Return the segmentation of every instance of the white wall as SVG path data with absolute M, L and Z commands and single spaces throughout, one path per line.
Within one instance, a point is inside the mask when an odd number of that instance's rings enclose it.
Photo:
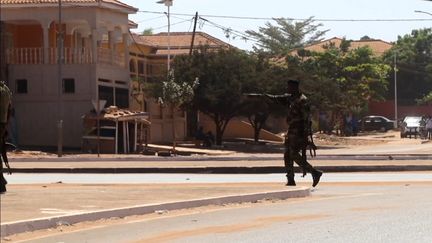
M 56 129 L 59 118 L 59 112 L 61 112 L 64 123 L 64 145 L 68 147 L 80 147 L 81 143 L 82 127 L 82 123 L 81 116 L 88 112 L 92 109 L 91 99 L 95 97 L 95 70 L 94 65 L 63 65 L 63 78 L 75 78 L 75 94 L 61 94 L 62 106 L 59 105 L 58 88 L 59 81 L 57 77 L 57 65 L 10 65 L 9 70 L 9 82 L 14 93 L 13 98 L 13 104 L 16 110 L 16 114 L 18 129 L 18 140 L 20 145 L 57 146 L 57 133 Z M 28 85 L 28 94 L 16 94 L 15 79 L 27 79 Z

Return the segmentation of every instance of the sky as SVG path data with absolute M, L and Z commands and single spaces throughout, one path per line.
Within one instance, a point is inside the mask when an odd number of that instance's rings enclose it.
M 299 0 L 268 0 L 262 1 L 254 0 L 173 0 L 173 5 L 170 9 L 171 32 L 180 31 L 178 32 L 192 31 L 193 27 L 192 16 L 181 16 L 175 14 L 188 14 L 193 15 L 197 12 L 206 19 L 224 28 L 229 28 L 243 34 L 246 30 L 257 30 L 269 21 L 275 23 L 271 20 L 220 18 L 206 16 L 202 15 L 232 16 L 267 18 L 279 17 L 299 19 L 303 19 L 313 16 L 317 23 L 323 24 L 320 30 L 329 30 L 324 38 L 341 37 L 354 40 L 366 35 L 372 38 L 391 42 L 415 29 L 432 27 L 432 1 L 418 0 Z M 139 12 L 128 17 L 133 21 L 139 24 L 138 29 L 131 30 L 138 33 L 148 28 L 153 28 L 153 33 L 167 32 L 167 16 L 160 13 Z M 224 31 L 205 21 L 198 21 L 197 31 L 202 31 L 240 48 L 250 50 L 255 43 L 251 40 L 246 41 L 240 37 L 232 38 L 226 38 Z M 162 4 L 156 4 L 157 0 L 119 0 L 125 3 L 135 7 L 140 11 L 159 12 L 167 12 L 167 7 Z M 418 19 L 415 21 L 323 21 L 335 19 L 344 20 L 359 20 Z M 429 13 L 416 13 L 415 9 Z

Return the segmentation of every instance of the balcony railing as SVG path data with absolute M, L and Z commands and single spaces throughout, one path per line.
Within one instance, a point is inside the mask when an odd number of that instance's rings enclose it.
M 6 49 L 6 63 L 9 64 L 43 64 L 43 48 L 15 48 L 11 49 Z
M 6 50 L 6 60 L 7 64 L 44 64 L 44 48 L 12 48 Z M 62 56 L 65 64 L 89 64 L 94 63 L 94 58 L 93 58 L 91 49 L 85 48 L 71 48 L 65 47 L 63 50 Z M 98 63 L 103 64 L 114 65 L 118 66 L 125 67 L 125 58 L 123 53 L 113 53 L 110 49 L 102 48 L 98 48 Z M 58 64 L 58 48 L 49 48 L 47 53 L 48 59 L 47 64 Z
M 90 49 L 84 48 L 64 48 L 63 51 L 62 55 L 64 62 L 62 63 L 67 64 L 89 64 L 93 63 L 92 53 Z M 54 64 L 58 63 L 58 48 L 50 48 L 49 51 L 49 62 L 50 64 Z
M 6 62 L 9 64 L 44 64 L 44 48 L 12 48 L 6 50 Z M 88 64 L 93 62 L 92 54 L 90 50 L 86 48 L 64 48 L 62 55 L 65 64 Z M 48 48 L 48 64 L 54 64 L 58 63 L 58 48 Z

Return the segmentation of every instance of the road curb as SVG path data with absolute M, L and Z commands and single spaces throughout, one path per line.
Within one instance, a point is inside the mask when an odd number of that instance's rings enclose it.
M 254 202 L 259 200 L 268 199 L 283 199 L 305 197 L 310 196 L 310 188 L 306 187 L 300 187 L 294 189 L 279 191 L 234 195 L 225 196 L 183 201 L 170 202 L 157 204 L 141 205 L 131 207 L 117 208 L 113 209 L 96 211 L 84 213 L 53 217 L 18 221 L 2 224 L 1 225 L 1 236 L 4 237 L 9 235 L 55 227 L 61 224 L 73 224 L 86 221 L 93 221 L 106 218 L 118 217 L 121 218 L 127 216 L 149 214 L 161 210 L 175 210 L 212 205 L 220 205 L 234 203 Z
M 253 161 L 260 160 L 264 161 L 279 160 L 283 160 L 283 155 L 273 156 L 200 156 L 174 156 L 170 157 L 150 156 L 146 156 L 142 156 L 107 158 L 102 157 L 98 158 L 86 157 L 73 157 L 51 158 L 9 158 L 9 162 L 88 162 L 99 162 L 116 161 L 120 162 L 127 161 L 155 162 L 172 161 Z M 432 160 L 432 154 L 355 154 L 333 155 L 329 154 L 330 155 L 320 155 L 310 160 Z
M 230 166 L 226 167 L 200 167 L 147 167 L 129 168 L 125 167 L 119 168 L 50 168 L 14 168 L 10 171 L 14 173 L 50 173 L 95 174 L 123 174 L 138 173 L 147 174 L 151 173 L 155 174 L 162 173 L 185 174 L 191 173 L 208 174 L 259 174 L 282 173 L 286 173 L 285 167 L 281 166 L 237 167 Z M 432 171 L 432 165 L 356 165 L 354 166 L 344 165 L 338 166 L 315 166 L 315 168 L 328 172 L 332 172 L 336 173 L 341 172 L 384 172 L 407 171 Z M 295 172 L 301 172 L 300 167 L 295 167 Z

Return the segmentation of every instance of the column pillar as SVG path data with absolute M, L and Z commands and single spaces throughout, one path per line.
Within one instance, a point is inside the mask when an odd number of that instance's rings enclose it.
M 49 64 L 49 55 L 50 51 L 49 46 L 49 25 L 44 25 L 42 26 L 43 28 L 43 63 L 45 64 Z
M 93 30 L 92 31 L 91 39 L 92 43 L 92 55 L 93 63 L 97 63 L 97 51 L 98 53 L 97 47 L 98 49 L 97 43 L 99 36 L 99 34 L 97 30 L 95 29 Z
M 124 33 L 122 36 L 124 49 L 124 55 L 125 61 L 124 59 L 125 67 L 128 70 L 130 70 L 129 63 L 130 56 L 129 55 L 129 35 L 128 33 Z
M 114 31 L 109 31 L 108 34 L 108 39 L 111 59 L 111 64 L 112 64 L 116 63 L 114 61 L 115 54 L 114 45 L 115 40 L 114 42 Z

